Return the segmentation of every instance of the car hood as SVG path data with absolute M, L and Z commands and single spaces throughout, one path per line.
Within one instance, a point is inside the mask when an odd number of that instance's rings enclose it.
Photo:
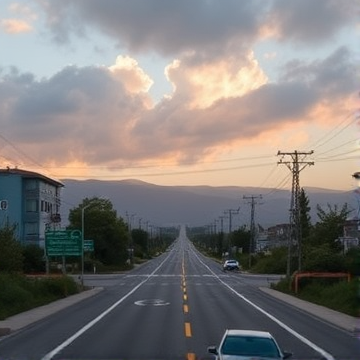
M 254 356 L 250 356 L 232 355 L 222 355 L 221 360 L 280 360 L 280 358 L 260 357 Z

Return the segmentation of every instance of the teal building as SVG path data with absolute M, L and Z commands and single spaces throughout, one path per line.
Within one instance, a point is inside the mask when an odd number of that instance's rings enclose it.
M 41 247 L 45 247 L 45 231 L 60 229 L 61 225 L 60 209 L 61 199 L 60 193 L 64 185 L 60 182 L 38 173 L 14 168 L 8 168 L 4 169 L 0 169 L 0 227 L 16 225 L 16 238 L 25 245 L 30 244 L 35 244 Z

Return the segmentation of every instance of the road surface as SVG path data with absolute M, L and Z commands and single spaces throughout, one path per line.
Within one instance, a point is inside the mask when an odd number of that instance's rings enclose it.
M 198 252 L 187 238 L 183 227 L 178 238 L 166 253 L 127 273 L 110 275 L 87 275 L 84 283 L 91 286 L 102 285 L 104 290 L 89 298 L 73 305 L 6 337 L 0 339 L 0 360 L 135 360 L 213 359 L 212 355 L 207 353 L 207 346 L 218 344 L 226 328 L 266 330 L 271 332 L 284 350 L 293 352 L 293 359 L 310 360 L 355 360 L 360 359 L 360 342 L 353 334 L 292 306 L 259 290 L 258 286 L 267 286 L 273 279 L 268 276 L 256 276 L 222 271 L 221 265 Z

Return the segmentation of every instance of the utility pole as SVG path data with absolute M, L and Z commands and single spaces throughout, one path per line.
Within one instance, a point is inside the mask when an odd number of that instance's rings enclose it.
M 232 231 L 232 215 L 235 214 L 239 214 L 240 206 L 239 208 L 235 210 L 233 209 L 228 209 L 224 211 L 224 214 L 229 214 L 229 235 Z
M 262 195 L 256 196 L 253 195 L 249 196 L 243 196 L 243 199 L 249 199 L 251 200 L 250 205 L 251 203 L 251 212 L 250 231 L 250 237 L 249 256 L 249 269 L 251 266 L 251 254 L 256 251 L 255 250 L 255 211 L 256 199 L 262 199 Z
M 284 152 L 278 151 L 277 155 L 282 157 L 278 164 L 285 164 L 292 173 L 292 190 L 290 210 L 290 225 L 288 243 L 287 273 L 288 278 L 290 275 L 291 268 L 292 246 L 293 242 L 297 245 L 298 267 L 298 271 L 301 271 L 302 265 L 302 239 L 300 217 L 300 209 L 299 205 L 300 193 L 300 188 L 299 173 L 307 166 L 314 165 L 314 162 L 304 161 L 307 156 L 313 154 L 314 151 L 306 152 L 300 152 L 295 150 L 294 152 Z M 283 161 L 285 156 L 290 156 L 291 161 Z
M 256 199 L 262 199 L 262 195 L 256 196 L 255 195 L 247 196 L 243 195 L 243 199 L 249 199 L 252 201 L 250 202 L 251 208 L 250 228 L 250 237 L 249 256 L 249 268 L 251 265 L 251 255 L 255 250 L 255 205 L 257 204 Z
M 226 217 L 227 216 L 219 216 L 220 220 L 221 228 L 220 226 L 221 232 L 222 235 L 224 232 L 223 221 Z
M 229 225 L 228 242 L 228 251 L 230 255 L 231 253 L 231 241 L 232 223 L 232 215 L 234 214 L 238 214 L 240 209 L 240 207 L 236 210 L 232 209 L 228 209 L 224 211 L 224 214 L 229 214 Z

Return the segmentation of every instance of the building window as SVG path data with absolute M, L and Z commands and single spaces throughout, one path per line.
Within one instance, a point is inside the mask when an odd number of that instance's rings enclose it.
M 25 189 L 28 190 L 36 190 L 37 188 L 37 181 L 34 179 L 27 179 L 25 185 Z
M 38 212 L 38 201 L 34 199 L 30 199 L 26 200 L 26 212 Z
M 52 213 L 53 208 L 53 204 L 47 201 L 43 200 L 41 200 L 41 208 L 40 206 L 41 212 Z
M 25 236 L 34 235 L 38 235 L 38 223 L 36 222 L 28 222 L 26 223 L 25 224 Z

